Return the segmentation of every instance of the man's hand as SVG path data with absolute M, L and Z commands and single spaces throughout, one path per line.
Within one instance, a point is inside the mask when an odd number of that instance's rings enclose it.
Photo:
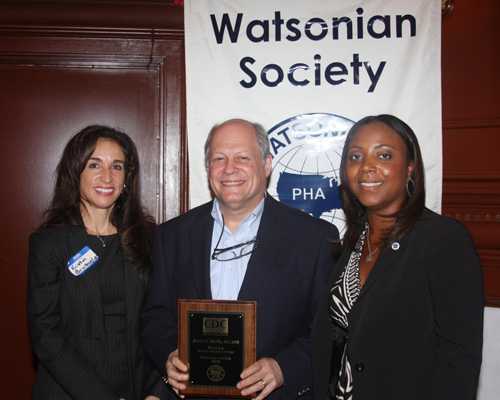
M 282 371 L 277 361 L 272 358 L 262 358 L 244 370 L 240 376 L 242 380 L 237 384 L 237 388 L 241 390 L 241 394 L 246 396 L 251 394 L 258 393 L 258 395 L 254 400 L 263 400 L 272 392 L 283 385 L 284 379 Z
M 188 366 L 182 362 L 179 358 L 178 353 L 178 349 L 169 354 L 165 367 L 168 380 L 168 384 L 172 387 L 176 394 L 182 398 L 185 396 L 179 395 L 179 390 L 183 390 L 186 389 L 186 383 L 189 379 Z

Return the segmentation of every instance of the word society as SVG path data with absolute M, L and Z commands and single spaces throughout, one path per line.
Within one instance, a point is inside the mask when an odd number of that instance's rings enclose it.
M 342 41 L 362 41 L 399 40 L 416 36 L 417 19 L 412 14 L 398 15 L 373 15 L 366 18 L 363 8 L 357 8 L 355 17 L 342 16 L 328 18 L 313 17 L 304 21 L 294 17 L 283 19 L 281 11 L 275 11 L 272 19 L 249 19 L 242 13 L 231 14 L 223 13 L 219 16 L 210 13 L 213 36 L 217 44 L 222 46 L 235 45 L 241 42 L 246 42 L 245 49 L 249 48 L 248 44 L 269 49 L 269 43 L 294 43 L 303 46 L 306 41 L 313 45 L 307 48 L 314 48 L 314 42 L 329 40 L 337 42 Z M 350 82 L 354 85 L 362 85 L 366 80 L 366 90 L 370 93 L 375 91 L 387 64 L 387 60 L 370 60 L 363 57 L 357 52 L 334 61 L 323 56 L 317 51 L 307 58 L 302 51 L 298 51 L 302 58 L 285 66 L 278 62 L 259 62 L 255 55 L 246 55 L 240 59 L 239 66 L 242 76 L 239 84 L 246 89 L 250 89 L 259 84 L 272 88 L 284 83 L 297 87 L 311 85 L 320 86 L 324 84 L 338 85 Z M 272 50 L 276 54 L 278 50 Z

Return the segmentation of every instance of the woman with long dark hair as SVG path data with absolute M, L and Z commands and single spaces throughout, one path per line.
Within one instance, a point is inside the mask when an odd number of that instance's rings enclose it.
M 139 318 L 151 264 L 150 253 L 153 221 L 143 210 L 140 199 L 138 154 L 135 145 L 128 135 L 109 127 L 94 125 L 81 130 L 67 144 L 57 168 L 57 178 L 51 203 L 44 215 L 43 224 L 30 236 L 28 314 L 33 350 L 38 360 L 37 378 L 33 390 L 33 399 L 143 399 L 159 377 L 148 368 L 139 340 Z
M 337 250 L 341 255 L 333 271 L 328 291 L 316 319 L 313 334 L 314 399 L 359 400 L 374 399 L 394 400 L 475 399 L 481 362 L 483 307 L 482 279 L 478 257 L 468 234 L 462 225 L 451 219 L 437 214 L 425 208 L 424 170 L 418 141 L 413 131 L 406 123 L 391 115 L 379 115 L 362 118 L 349 131 L 343 151 L 340 172 L 343 207 L 346 218 L 346 233 Z

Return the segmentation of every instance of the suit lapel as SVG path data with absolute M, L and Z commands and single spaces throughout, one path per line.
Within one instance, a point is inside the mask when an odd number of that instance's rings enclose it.
M 397 265 L 398 259 L 400 258 L 400 254 L 408 244 L 404 237 L 401 241 L 392 242 L 384 249 L 371 272 L 370 273 L 361 291 L 356 304 L 369 292 L 373 289 L 379 281 L 386 281 L 383 277 L 392 271 Z
M 212 207 L 208 207 L 206 214 L 202 216 L 199 220 L 195 221 L 196 226 L 191 232 L 189 243 L 183 245 L 190 247 L 186 250 L 191 254 L 191 265 L 193 269 L 193 281 L 200 299 L 212 299 L 210 279 L 210 268 L 211 246 L 212 234 L 214 221 L 211 215 L 211 211 Z M 199 250 L 193 250 L 197 248 L 199 243 Z
M 272 255 L 276 253 L 272 250 L 275 246 L 275 242 L 277 235 L 274 231 L 274 226 L 279 226 L 275 220 L 274 206 L 273 201 L 268 195 L 265 200 L 264 208 L 257 234 L 256 246 L 249 260 L 246 271 L 238 297 L 241 300 L 255 298 L 256 293 L 259 293 L 261 286 L 261 282 L 265 280 L 270 268 L 273 264 Z

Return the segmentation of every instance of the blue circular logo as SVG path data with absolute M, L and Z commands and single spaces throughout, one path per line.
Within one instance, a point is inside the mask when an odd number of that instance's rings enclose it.
M 340 182 L 338 174 L 343 146 L 348 132 L 354 121 L 335 114 L 323 113 L 309 113 L 291 117 L 279 123 L 269 130 L 268 134 L 273 160 L 273 167 L 269 187 L 269 193 L 282 202 L 288 205 L 302 210 L 316 217 L 324 219 L 336 225 L 341 233 L 344 228 L 344 218 L 341 208 L 339 189 Z

